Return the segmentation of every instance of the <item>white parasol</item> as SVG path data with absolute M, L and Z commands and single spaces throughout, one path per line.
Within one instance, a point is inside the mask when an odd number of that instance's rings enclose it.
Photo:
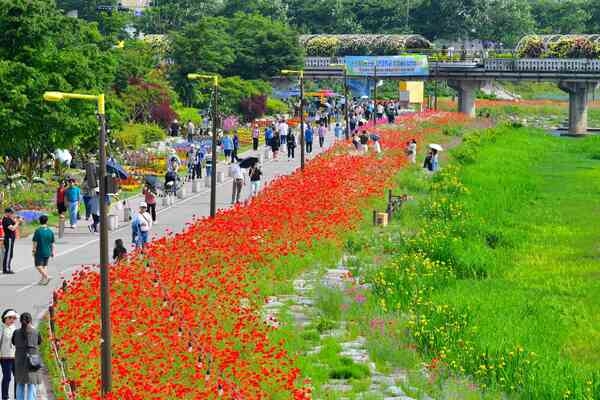
M 429 149 L 430 148 L 439 152 L 445 151 L 444 150 L 442 146 L 438 144 L 433 143 L 429 145 Z

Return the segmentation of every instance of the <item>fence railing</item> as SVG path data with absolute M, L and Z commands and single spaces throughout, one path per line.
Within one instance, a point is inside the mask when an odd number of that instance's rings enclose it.
M 483 54 L 479 54 L 481 58 L 466 59 L 462 58 L 454 58 L 440 59 L 439 56 L 431 55 L 430 60 L 431 64 L 437 68 L 456 66 L 471 62 L 471 66 L 483 67 L 486 71 L 501 72 L 562 72 L 585 73 L 600 73 L 600 60 L 596 59 L 537 59 L 501 58 L 487 57 Z M 344 57 L 307 57 L 305 60 L 305 69 L 328 69 L 335 70 L 340 67 L 332 67 L 331 64 L 344 64 Z

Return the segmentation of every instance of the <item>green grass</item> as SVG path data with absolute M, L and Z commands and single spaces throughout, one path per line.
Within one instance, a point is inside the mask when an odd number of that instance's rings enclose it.
M 593 221 L 600 213 L 600 161 L 597 156 L 600 143 L 599 137 L 576 140 L 552 137 L 538 130 L 504 127 L 468 136 L 464 145 L 453 151 L 454 165 L 431 180 L 413 169 L 399 174 L 400 187 L 418 198 L 403 209 L 402 217 L 389 228 L 387 240 L 377 244 L 379 252 L 385 255 L 370 277 L 384 308 L 408 314 L 412 337 L 423 354 L 440 360 L 440 373 L 453 371 L 472 376 L 484 387 L 513 394 L 517 397 L 542 399 L 565 398 L 593 399 L 600 396 L 600 382 L 595 374 L 600 368 L 600 247 L 600 225 Z

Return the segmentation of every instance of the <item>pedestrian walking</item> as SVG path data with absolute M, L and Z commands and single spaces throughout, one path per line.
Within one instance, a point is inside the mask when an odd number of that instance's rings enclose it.
M 359 137 L 361 147 L 361 151 L 365 153 L 368 153 L 368 143 L 369 139 L 368 135 L 366 131 L 362 131 Z
M 314 132 L 310 124 L 309 124 L 306 129 L 304 134 L 305 136 L 306 152 L 310 154 L 311 152 L 312 154 L 312 148 L 313 142 Z
M 16 349 L 12 342 L 13 335 L 16 329 L 16 320 L 18 319 L 18 315 L 14 309 L 8 309 L 3 312 L 1 317 L 2 323 L 0 329 L 0 362 L 2 373 L 2 379 L 1 390 L 2 400 L 9 400 L 9 395 L 10 385 L 15 373 L 15 353 Z
M 169 128 L 171 137 L 172 136 L 179 136 L 180 130 L 180 125 L 177 119 L 174 119 Z
M 41 280 L 39 281 L 39 285 L 48 285 L 51 278 L 48 274 L 47 269 L 49 259 L 55 255 L 55 245 L 54 247 L 55 240 L 53 231 L 48 226 L 48 216 L 43 215 L 39 217 L 40 228 L 39 226 L 34 233 L 32 241 L 33 245 L 32 253 L 33 253 L 35 267 L 41 275 Z
M 319 127 L 317 133 L 318 133 L 319 143 L 320 148 L 323 148 L 326 132 L 327 134 L 327 129 L 324 123 L 322 123 Z
M 233 148 L 231 156 L 231 161 L 232 163 L 241 161 L 238 157 L 238 153 L 240 146 L 239 137 L 237 132 L 234 132 L 233 139 L 232 138 L 233 144 Z
M 265 146 L 271 146 L 271 142 L 273 137 L 273 131 L 271 127 L 269 125 L 265 130 L 264 134 L 265 140 Z
M 287 136 L 289 132 L 289 126 L 286 121 L 282 119 L 279 124 L 278 128 L 280 140 L 280 144 L 281 146 L 286 145 L 287 140 Z
M 258 150 L 259 143 L 260 131 L 258 127 L 258 125 L 254 125 L 253 129 L 252 130 L 253 150 L 256 151 Z
M 423 168 L 427 171 L 432 173 L 436 172 L 439 168 L 439 163 L 438 154 L 437 150 L 434 149 L 430 149 L 424 161 Z
M 409 160 L 411 164 L 416 164 L 417 146 L 417 141 L 413 138 L 408 144 L 407 149 L 407 153 Z
M 114 262 L 118 262 L 125 258 L 127 254 L 127 251 L 125 247 L 122 239 L 116 239 L 113 251 L 113 260 Z
M 38 332 L 32 325 L 32 316 L 28 313 L 23 313 L 20 317 L 21 327 L 13 332 L 12 342 L 15 347 L 15 370 L 16 392 L 16 400 L 35 400 L 37 397 L 37 391 L 38 385 L 42 383 L 40 346 L 42 342 L 41 336 Z
M 234 150 L 234 145 L 233 140 L 229 134 L 230 133 L 226 133 L 223 137 L 221 143 L 222 148 L 225 156 L 226 163 L 229 163 L 232 158 L 233 148 Z
M 379 136 L 375 135 L 372 135 L 371 140 L 372 138 L 374 148 L 376 154 L 380 154 L 382 151 L 380 140 Z
M 81 190 L 76 184 L 75 180 L 71 179 L 65 193 L 65 198 L 68 205 L 70 226 L 73 230 L 77 227 L 79 206 L 79 202 L 81 197 Z
M 260 167 L 256 164 L 250 168 L 249 173 L 251 184 L 251 189 L 252 193 L 251 194 L 252 196 L 256 196 L 260 190 L 262 173 Z M 289 148 L 289 141 L 288 143 L 288 150 Z M 289 134 L 288 136 L 288 141 L 289 139 Z
M 186 127 L 187 135 L 187 141 L 191 143 L 192 141 L 193 143 L 193 139 L 195 132 L 196 127 L 195 126 L 191 120 L 188 120 Z
M 137 248 L 144 249 L 149 241 L 149 237 L 152 226 L 152 219 L 151 215 L 147 211 L 147 205 L 145 202 L 141 202 L 139 206 L 139 212 L 135 216 L 132 221 L 132 241 Z
M 175 149 L 171 149 L 169 153 L 168 159 L 167 162 L 167 171 L 169 172 L 173 172 L 177 173 L 182 164 L 180 159 Z
M 98 225 L 100 222 L 100 199 L 99 188 L 95 188 L 94 193 L 92 197 L 90 197 L 89 204 L 90 211 L 92 218 L 92 223 L 88 227 L 91 233 L 98 233 Z
M 276 131 L 271 141 L 271 149 L 273 154 L 273 158 L 276 162 L 278 158 L 278 154 L 280 146 L 280 138 L 279 133 L 280 132 Z
M 230 167 L 230 173 L 233 179 L 232 198 L 231 204 L 236 204 L 240 202 L 240 198 L 243 186 L 244 186 L 244 176 L 243 172 L 241 168 L 238 163 L 233 163 Z
M 360 151 L 360 140 L 357 133 L 353 131 L 351 139 L 356 151 Z
M 65 212 L 67 211 L 65 200 L 66 185 L 64 180 L 59 181 L 59 187 L 57 188 L 56 197 L 56 204 L 57 210 L 59 217 L 63 217 Z
M 3 274 L 14 274 L 11 267 L 14 250 L 14 245 L 16 238 L 17 229 L 22 221 L 19 217 L 15 215 L 14 209 L 10 208 L 5 208 L 5 214 L 2 220 L 2 224 L 4 235 L 3 243 L 4 247 L 3 270 Z
M 156 190 L 153 186 L 148 183 L 145 184 L 143 191 L 144 199 L 153 222 L 156 222 L 157 218 L 156 212 L 157 196 Z
M 340 124 L 341 123 L 336 123 L 336 125 L 334 129 L 334 133 L 336 140 L 340 140 L 341 139 L 343 134 L 343 130 Z
M 295 158 L 296 138 L 292 130 L 290 129 L 286 140 L 287 144 L 288 160 L 289 161 Z

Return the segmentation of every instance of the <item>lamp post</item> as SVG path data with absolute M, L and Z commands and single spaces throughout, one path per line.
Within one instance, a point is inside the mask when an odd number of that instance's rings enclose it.
M 216 214 L 216 180 L 217 175 L 216 171 L 218 158 L 217 157 L 217 140 L 218 118 L 218 93 L 219 79 L 217 75 L 193 74 L 188 74 L 188 80 L 212 80 L 213 82 L 212 117 L 213 130 L 212 141 L 212 153 L 211 176 L 211 186 L 210 209 L 210 214 L 211 218 L 214 218 Z
M 111 344 L 112 340 L 110 314 L 110 292 L 109 271 L 108 266 L 109 262 L 108 239 L 108 208 L 105 200 L 107 195 L 106 146 L 106 130 L 105 99 L 104 94 L 96 95 L 90 95 L 73 93 L 51 92 L 45 92 L 43 96 L 44 100 L 50 102 L 58 102 L 69 99 L 74 99 L 97 102 L 97 113 L 100 126 L 99 143 L 99 161 L 100 165 L 99 172 L 100 202 L 99 200 L 100 218 L 100 259 L 101 299 L 101 362 L 102 396 L 109 394 L 112 390 L 112 363 Z
M 345 136 L 347 141 L 350 137 L 349 110 L 350 103 L 349 105 L 348 92 L 348 72 L 346 64 L 330 64 L 330 67 L 338 67 L 343 70 L 344 76 L 344 94 L 345 106 L 346 132 Z
M 305 164 L 305 148 L 304 125 L 304 70 L 281 70 L 282 75 L 296 75 L 299 77 L 300 89 L 300 127 L 301 131 L 300 133 L 301 155 L 301 170 L 304 170 Z

